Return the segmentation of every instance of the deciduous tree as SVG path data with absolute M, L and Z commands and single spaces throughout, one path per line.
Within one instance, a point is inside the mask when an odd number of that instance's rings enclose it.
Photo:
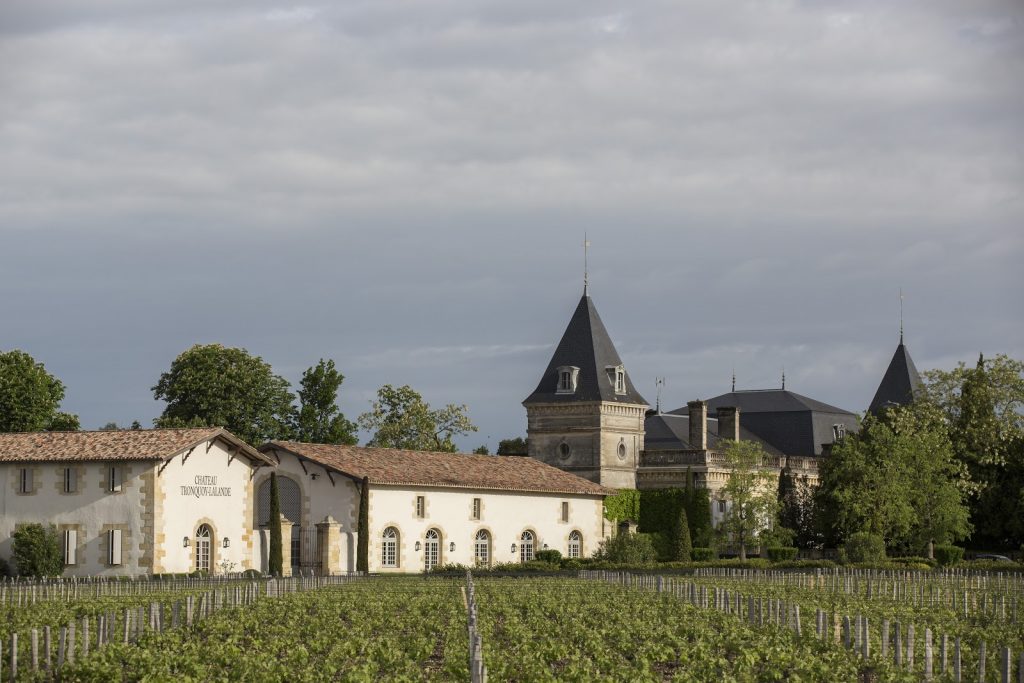
M 306 370 L 300 382 L 301 388 L 297 391 L 300 403 L 294 426 L 294 437 L 300 441 L 314 443 L 355 445 L 358 440 L 356 435 L 357 425 L 346 419 L 337 406 L 337 395 L 345 376 L 336 370 L 334 361 L 321 359 L 317 365 Z
M 17 575 L 32 577 L 52 577 L 62 575 L 64 566 L 58 533 L 53 525 L 46 526 L 36 523 L 20 525 L 13 534 L 13 558 L 17 566 Z
M 753 540 L 760 529 L 771 525 L 776 516 L 778 505 L 774 475 L 763 468 L 765 454 L 763 448 L 756 442 L 742 440 L 727 442 L 724 454 L 729 478 L 719 494 L 729 503 L 725 517 L 721 525 L 722 529 L 739 547 L 741 560 L 746 560 L 746 546 Z
M 248 443 L 256 445 L 272 439 L 289 438 L 294 409 L 288 382 L 272 372 L 271 366 L 258 357 L 251 356 L 245 349 L 225 347 L 219 344 L 194 345 L 178 356 L 152 389 L 156 399 L 167 401 L 162 414 L 155 422 L 158 427 L 223 426 Z
M 79 429 L 78 416 L 59 412 L 59 406 L 65 395 L 65 387 L 59 379 L 47 372 L 44 366 L 27 353 L 19 350 L 0 352 L 0 432 L 30 432 L 46 430 L 57 431 L 74 431 Z
M 422 398 L 420 394 L 407 385 L 396 388 L 390 385 L 385 385 L 379 389 L 376 401 L 371 402 L 371 410 L 358 418 L 360 427 L 375 434 L 367 444 L 379 447 L 451 452 L 457 451 L 452 437 L 478 431 L 466 414 L 467 406 L 450 404 L 434 411 Z
M 528 440 L 522 437 L 500 440 L 496 453 L 501 456 L 525 456 L 529 454 L 528 449 Z

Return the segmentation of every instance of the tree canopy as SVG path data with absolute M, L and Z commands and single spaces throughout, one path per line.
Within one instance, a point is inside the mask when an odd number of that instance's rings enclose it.
M 157 427 L 223 426 L 240 438 L 252 444 L 259 444 L 272 439 L 288 438 L 294 417 L 293 396 L 285 379 L 273 373 L 271 366 L 259 357 L 251 356 L 245 349 L 225 347 L 219 344 L 194 345 L 178 356 L 152 389 L 156 399 L 166 401 L 167 405 L 155 423 Z
M 27 353 L 19 350 L 0 352 L 0 432 L 69 431 L 77 431 L 80 427 L 77 415 L 59 412 L 59 406 L 65 395 L 65 387 L 59 379 L 47 372 L 44 366 Z
M 420 394 L 407 385 L 396 388 L 390 385 L 385 385 L 378 390 L 377 400 L 371 402 L 371 410 L 359 416 L 358 421 L 361 428 L 375 433 L 367 445 L 380 447 L 451 452 L 456 452 L 453 437 L 478 431 L 469 419 L 466 406 L 449 404 L 439 409 L 433 409 L 425 402 Z
M 528 455 L 528 440 L 522 437 L 506 439 L 500 440 L 496 451 L 497 455 L 506 456 L 524 456 Z
M 297 440 L 312 443 L 356 445 L 358 439 L 356 433 L 358 428 L 356 424 L 346 419 L 337 406 L 337 395 L 345 376 L 337 371 L 333 360 L 320 359 L 319 363 L 305 371 L 301 380 L 298 395 L 300 404 L 296 415 L 294 427 L 294 436 Z
M 762 528 L 769 527 L 774 522 L 778 506 L 777 493 L 773 474 L 763 468 L 765 453 L 760 443 L 744 440 L 728 442 L 723 454 L 730 477 L 719 493 L 728 503 L 726 514 L 720 529 L 731 538 L 739 547 L 741 559 L 746 559 L 746 547 Z

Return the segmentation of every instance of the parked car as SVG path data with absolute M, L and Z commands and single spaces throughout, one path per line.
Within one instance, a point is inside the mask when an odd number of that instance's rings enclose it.
M 1013 562 L 1013 560 L 1007 556 L 995 554 L 978 554 L 973 558 L 977 560 L 982 560 L 1002 562 Z

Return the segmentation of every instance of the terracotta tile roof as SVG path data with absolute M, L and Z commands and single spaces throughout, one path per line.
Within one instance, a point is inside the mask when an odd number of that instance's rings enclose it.
M 222 428 L 203 428 L 56 432 L 0 433 L 0 462 L 67 461 L 153 460 L 158 461 L 165 460 L 191 447 L 218 437 L 239 448 L 252 460 L 269 463 L 268 458 Z
M 312 444 L 282 441 L 272 441 L 259 448 L 263 453 L 274 448 L 289 452 L 358 479 L 368 477 L 371 484 L 386 484 L 596 495 L 613 495 L 615 491 L 528 457 L 489 456 L 336 445 Z

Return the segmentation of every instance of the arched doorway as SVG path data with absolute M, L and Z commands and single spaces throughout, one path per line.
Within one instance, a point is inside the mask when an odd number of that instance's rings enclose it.
M 298 483 L 289 477 L 278 474 L 277 479 L 281 512 L 292 524 L 290 543 L 291 565 L 294 571 L 304 565 L 303 558 L 313 561 L 318 560 L 315 545 L 315 528 L 305 533 L 307 544 L 303 544 L 302 494 Z M 268 524 L 270 516 L 270 480 L 266 479 L 259 487 L 257 493 L 257 525 L 262 526 Z
M 426 532 L 424 548 L 424 568 L 427 573 L 439 564 L 441 555 L 440 550 L 441 536 L 439 531 L 435 529 L 431 529 Z
M 476 566 L 485 567 L 489 567 L 491 554 L 490 549 L 490 535 L 487 530 L 480 529 L 475 536 L 474 549 L 474 562 Z
M 202 524 L 197 528 L 194 546 L 195 547 L 194 566 L 195 570 L 211 573 L 212 563 L 213 534 L 210 526 L 206 524 Z

